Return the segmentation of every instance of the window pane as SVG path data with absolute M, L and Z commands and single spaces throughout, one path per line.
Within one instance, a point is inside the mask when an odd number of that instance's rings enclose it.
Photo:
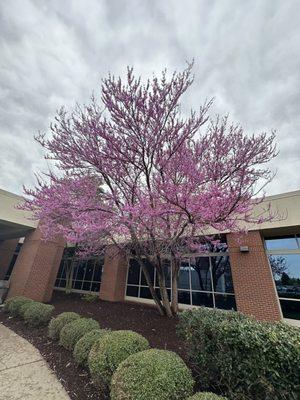
M 59 285 L 59 283 L 60 279 L 56 279 L 54 286 L 54 287 L 58 287 Z
M 290 254 L 288 255 L 270 255 L 269 259 L 279 297 L 295 299 L 300 299 L 300 254 Z
M 190 270 L 189 261 L 187 260 L 182 260 L 180 267 L 179 277 L 178 286 L 179 289 L 185 289 L 189 290 L 190 288 Z
M 82 289 L 80 290 L 89 291 L 90 291 L 91 286 L 91 282 L 85 282 L 87 281 L 83 282 Z
M 171 272 L 170 261 L 166 259 L 166 260 L 163 261 L 163 270 L 165 278 L 165 283 L 167 288 L 170 288 L 171 286 Z M 156 272 L 156 286 L 159 287 L 158 276 L 157 270 Z
M 209 258 L 207 257 L 199 257 L 195 258 L 191 258 L 191 277 L 192 289 L 197 290 L 208 291 L 212 291 L 211 276 L 210 271 Z
M 282 237 L 270 238 L 266 238 L 265 240 L 266 246 L 268 250 L 283 249 L 298 249 L 297 241 L 296 240 L 295 236 L 280 236 Z
M 59 287 L 65 287 L 66 285 L 66 280 L 65 279 L 61 279 L 59 285 Z
M 215 304 L 216 308 L 230 310 L 236 310 L 235 296 L 231 295 L 227 295 L 215 294 Z
M 99 260 L 96 260 L 94 273 L 93 280 L 96 281 L 101 281 L 102 270 L 103 266 L 103 260 L 101 259 L 97 259 Z
M 192 292 L 192 303 L 193 305 L 209 307 L 213 308 L 213 299 L 212 294 L 208 293 L 194 292 Z
M 191 304 L 190 293 L 189 291 L 178 291 L 178 303 L 185 304 Z
M 141 287 L 140 290 L 140 297 L 143 298 L 152 299 L 151 293 L 148 287 Z
M 153 265 L 148 262 L 147 263 L 146 259 L 144 263 L 149 274 L 150 275 L 152 284 L 153 284 L 154 280 L 154 269 Z M 147 285 L 147 283 L 142 269 L 141 280 L 141 285 Z
M 73 281 L 72 288 L 77 290 L 81 290 L 82 286 L 82 281 Z
M 100 283 L 98 282 L 93 282 L 91 286 L 91 291 L 95 292 L 99 292 L 100 290 Z
M 138 297 L 138 287 L 136 286 L 127 286 L 126 295 L 129 296 Z
M 211 257 L 211 262 L 214 290 L 215 292 L 230 293 L 234 293 L 229 258 L 229 256 L 219 256 L 217 257 Z
M 298 301 L 280 300 L 283 316 L 284 318 L 295 319 L 300 320 L 300 302 Z
M 127 279 L 128 284 L 134 284 L 138 285 L 139 283 L 139 279 L 140 269 L 139 265 L 137 261 L 133 259 L 130 259 L 128 273 L 128 281 Z
M 87 281 L 91 281 L 93 277 L 94 266 L 95 260 L 93 259 L 86 261 L 85 272 L 84 280 Z M 77 279 L 79 279 L 78 276 Z
M 74 264 L 74 270 L 73 275 L 74 279 L 78 280 L 82 280 L 84 279 L 84 275 L 86 270 L 86 261 L 81 261 L 79 262 L 75 261 Z M 77 276 L 76 274 L 77 271 Z

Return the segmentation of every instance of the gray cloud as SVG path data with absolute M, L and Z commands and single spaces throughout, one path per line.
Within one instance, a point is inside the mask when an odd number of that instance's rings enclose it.
M 241 0 L 190 1 L 90 0 L 57 1 L 27 0 L 0 2 L 0 187 L 21 194 L 23 184 L 31 187 L 34 183 L 34 172 L 45 169 L 46 165 L 42 158 L 42 151 L 32 138 L 39 130 L 46 131 L 58 108 L 63 105 L 71 107 L 77 102 L 87 102 L 93 90 L 97 96 L 102 77 L 110 71 L 116 74 L 123 74 L 127 65 L 133 65 L 138 73 L 146 77 L 167 67 L 170 71 L 183 68 L 186 60 L 195 59 L 195 83 L 185 97 L 186 106 L 197 108 L 206 98 L 215 97 L 213 112 L 230 113 L 231 117 L 242 124 L 249 133 L 277 129 L 280 154 L 271 166 L 279 172 L 268 190 L 268 194 L 300 189 L 300 159 L 299 155 L 300 139 L 300 16 L 300 1 L 253 0 L 248 2 Z

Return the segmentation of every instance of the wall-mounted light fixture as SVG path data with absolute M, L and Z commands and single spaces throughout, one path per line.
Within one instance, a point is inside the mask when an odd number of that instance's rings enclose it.
M 240 252 L 243 253 L 248 253 L 249 251 L 249 247 L 247 246 L 240 246 Z

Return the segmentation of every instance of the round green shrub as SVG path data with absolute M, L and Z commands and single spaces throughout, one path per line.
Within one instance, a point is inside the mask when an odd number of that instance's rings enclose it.
M 48 327 L 48 335 L 51 339 L 58 340 L 62 329 L 65 325 L 71 322 L 80 318 L 81 318 L 80 315 L 74 312 L 63 312 L 56 317 L 52 319 L 51 320 Z
M 79 364 L 85 366 L 87 366 L 87 362 L 89 353 L 92 347 L 96 340 L 97 340 L 105 334 L 106 334 L 110 331 L 109 330 L 103 329 L 102 330 L 96 329 L 98 330 L 93 330 L 87 333 L 80 339 L 79 339 L 74 348 L 73 354 L 74 358 L 78 365 Z
M 24 313 L 24 317 L 25 323 L 32 327 L 36 327 L 41 326 L 48 323 L 51 317 L 51 315 L 54 309 L 54 306 L 45 304 L 38 302 L 31 302 L 33 303 L 29 304 Z
M 155 349 L 151 349 L 131 355 L 119 365 L 112 378 L 111 385 L 111 400 L 154 400 L 158 399 L 163 400 L 179 400 L 184 399 L 192 394 L 193 390 L 194 382 L 191 372 L 180 357 L 176 353 L 168 351 Z
M 19 317 L 23 318 L 24 320 L 25 313 L 28 308 L 31 304 L 36 303 L 35 301 L 30 301 L 32 302 L 26 302 L 19 308 L 19 312 L 18 313 Z
M 62 329 L 60 333 L 60 339 L 59 343 L 65 348 L 73 352 L 75 346 L 79 339 L 87 333 L 93 330 L 100 328 L 99 323 L 97 321 L 90 318 L 79 318 L 65 325 Z
M 227 400 L 227 398 L 217 395 L 213 393 L 207 392 L 199 392 L 195 394 L 187 399 L 188 400 Z
M 111 378 L 113 373 L 121 362 L 125 360 L 129 355 L 148 349 L 149 345 L 148 341 L 141 335 L 135 332 L 127 330 L 120 330 L 111 332 L 103 336 L 94 343 L 88 357 L 88 365 L 94 383 L 102 394 L 107 394 L 109 390 Z
M 9 313 L 10 315 L 14 317 L 18 317 L 23 316 L 20 314 L 21 308 L 22 306 L 33 302 L 33 300 L 22 296 L 17 296 L 12 298 L 11 298 L 6 301 L 5 302 L 4 307 L 4 311 Z

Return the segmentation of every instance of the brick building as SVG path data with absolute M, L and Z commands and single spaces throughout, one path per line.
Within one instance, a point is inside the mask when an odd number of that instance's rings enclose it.
M 259 320 L 279 321 L 283 318 L 300 320 L 300 190 L 268 197 L 265 201 L 271 203 L 273 209 L 283 214 L 283 219 L 251 228 L 247 235 L 237 238 L 236 234 L 228 233 L 222 235 L 222 239 L 227 245 L 216 250 L 199 254 L 185 254 L 182 259 L 179 281 L 179 302 L 181 308 L 203 306 L 238 310 L 246 314 L 255 316 Z M 131 301 L 153 303 L 143 275 L 136 263 L 110 248 L 106 251 L 105 256 L 86 260 L 79 260 L 74 257 L 72 248 L 67 248 L 61 238 L 48 242 L 42 241 L 37 222 L 29 219 L 29 214 L 15 209 L 14 205 L 20 202 L 22 198 L 6 191 L 0 190 L 0 280 L 6 280 L 10 283 L 8 296 L 23 295 L 40 301 L 49 302 L 54 290 L 65 290 L 66 282 L 66 274 L 70 272 L 72 291 L 82 293 L 96 292 L 101 299 L 111 301 Z M 171 280 L 168 258 L 165 262 L 165 273 L 167 286 Z M 155 271 L 148 270 L 156 285 Z

